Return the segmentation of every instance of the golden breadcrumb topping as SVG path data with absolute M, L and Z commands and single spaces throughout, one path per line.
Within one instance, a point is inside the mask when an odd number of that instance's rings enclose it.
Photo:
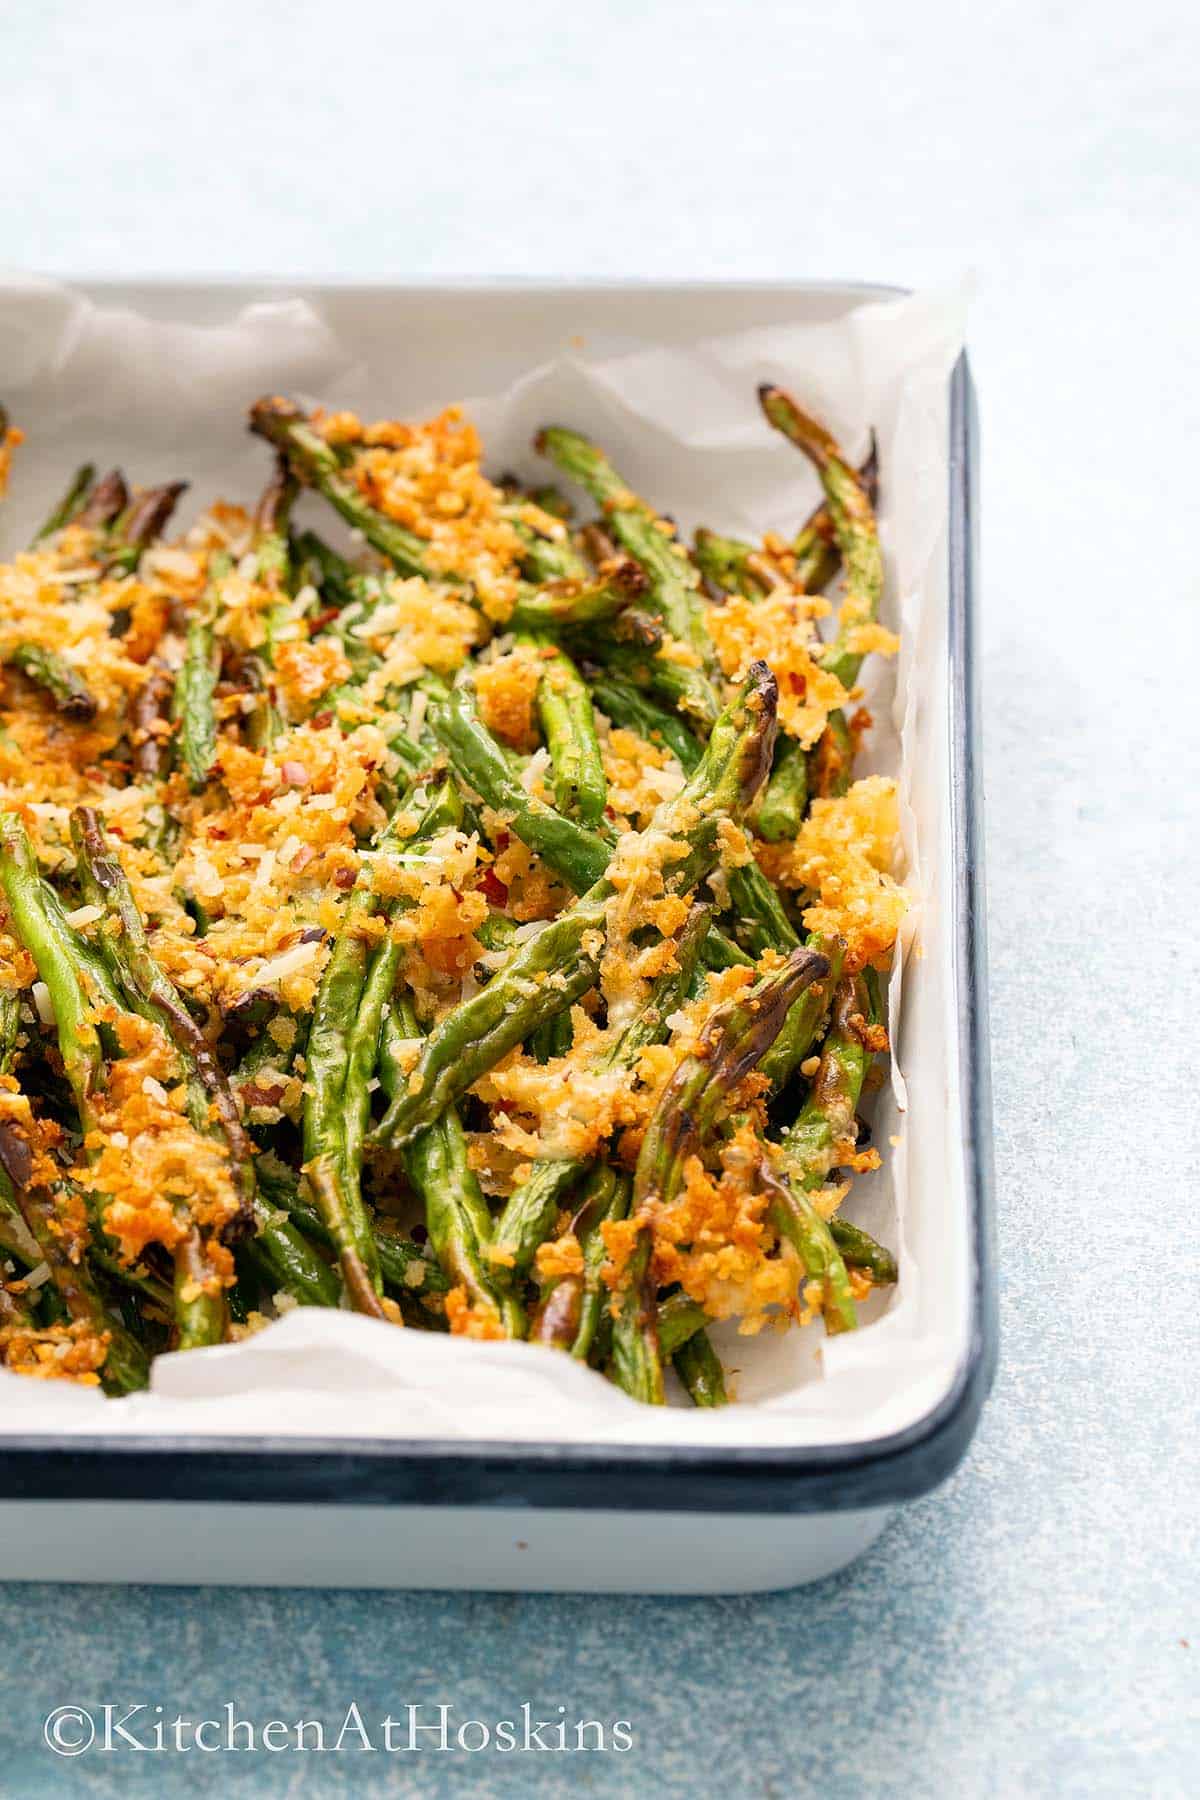
M 535 700 L 542 673 L 543 657 L 534 646 L 518 644 L 511 650 L 480 666 L 476 678 L 476 695 L 480 716 L 491 731 L 505 743 L 518 750 L 529 751 L 536 747 Z
M 539 1247 L 535 1261 L 538 1280 L 542 1283 L 582 1274 L 584 1269 L 584 1260 L 582 1248 L 576 1236 L 570 1232 L 565 1232 Z
M 488 890 L 492 898 L 504 905 L 510 916 L 522 924 L 553 918 L 571 899 L 570 891 L 521 840 L 507 831 L 494 813 L 487 809 L 484 818 L 489 831 L 494 831 L 496 848 Z
M 274 662 L 282 698 L 290 716 L 303 717 L 333 687 L 347 679 L 351 673 L 351 665 L 336 639 L 320 639 L 313 642 L 284 642 L 276 648 Z
M 218 500 L 174 540 L 114 556 L 119 531 L 73 523 L 0 568 L 0 808 L 17 814 L 83 957 L 98 965 L 122 928 L 100 905 L 82 905 L 71 814 L 94 808 L 132 892 L 151 952 L 223 1073 L 206 1088 L 157 1022 L 107 1002 L 96 974 L 82 980 L 103 1049 L 102 1075 L 73 1130 L 36 1117 L 16 1075 L 0 1073 L 0 1122 L 28 1146 L 33 1180 L 55 1195 L 55 1241 L 72 1263 L 94 1258 L 98 1223 L 110 1241 L 102 1292 L 116 1269 L 158 1284 L 202 1243 L 184 1300 L 220 1296 L 236 1282 L 233 1248 L 247 1210 L 226 1103 L 311 1196 L 297 1147 L 320 1061 L 306 1063 L 308 1024 L 338 933 L 352 930 L 367 952 L 392 945 L 422 1033 L 486 983 L 510 953 L 573 904 L 573 891 L 464 780 L 459 827 L 419 835 L 448 767 L 435 712 L 448 683 L 469 669 L 480 719 L 502 744 L 526 792 L 550 806 L 563 785 L 542 730 L 537 691 L 555 651 L 501 634 L 534 561 L 528 534 L 571 549 L 605 541 L 487 479 L 476 427 L 453 407 L 424 422 L 363 422 L 351 412 L 317 413 L 312 420 L 360 496 L 412 538 L 399 575 L 361 546 L 335 580 L 320 557 L 293 569 L 266 548 L 265 513 Z M 795 899 L 807 931 L 843 938 L 847 972 L 887 963 L 910 897 L 895 876 L 899 820 L 896 782 L 875 775 L 811 806 L 793 843 L 759 844 L 731 817 L 716 820 L 719 862 L 698 893 L 673 893 L 705 805 L 680 805 L 686 772 L 670 749 L 596 712 L 607 804 L 586 822 L 611 850 L 603 915 L 581 946 L 600 973 L 570 1014 L 569 1049 L 539 1061 L 531 1034 L 478 1079 L 461 1103 L 468 1164 L 491 1201 L 510 1196 L 541 1158 L 608 1159 L 632 1173 L 656 1107 L 684 1059 L 706 1055 L 714 1013 L 784 961 L 770 950 L 751 965 L 698 973 L 670 1018 L 642 1020 L 655 981 L 676 969 L 680 934 L 698 897 L 743 944 L 757 941 L 727 909 L 731 871 L 760 868 Z M 779 1119 L 764 1076 L 751 1071 L 724 1096 L 728 1134 L 685 1159 L 678 1191 L 603 1225 L 604 1278 L 616 1313 L 634 1248 L 650 1234 L 653 1279 L 750 1333 L 811 1318 L 824 1296 L 769 1221 Z M 855 699 L 821 663 L 827 600 L 800 592 L 790 545 L 770 536 L 750 560 L 762 597 L 730 596 L 705 611 L 724 701 L 757 659 L 775 673 L 780 729 L 808 750 L 811 787 L 833 792 L 871 719 L 860 708 L 846 732 L 828 717 Z M 26 1325 L 28 1295 L 52 1273 L 47 1264 L 0 1287 L 0 1361 L 23 1374 L 97 1385 L 113 1335 L 92 1325 Z M 0 912 L 0 987 L 9 1023 L 5 1068 L 45 1058 L 60 1084 L 50 988 Z M 487 1282 L 457 1263 L 443 1304 L 450 1333 L 485 1341 L 506 1336 Z M 400 1225 L 413 1199 L 404 1154 L 367 1147 L 366 1194 Z M 586 1273 L 570 1195 L 533 1265 L 543 1286 Z M 832 1217 L 855 1174 L 880 1163 L 842 1124 L 813 1207 Z M 179 676 L 202 658 L 211 678 L 211 758 L 196 771 Z M 850 655 L 894 654 L 898 642 L 854 595 L 842 603 L 837 628 Z M 227 1336 L 246 1338 L 296 1301 L 256 1291 L 257 1306 Z M 710 668 L 699 648 L 663 632 L 654 655 L 692 670 Z M 574 626 L 563 640 L 587 679 L 604 645 Z M 885 1028 L 855 1014 L 848 1024 L 871 1054 L 887 1049 Z M 413 1085 L 423 1037 L 388 1047 Z M 597 629 L 631 646 L 641 628 L 632 612 Z M 670 540 L 675 528 L 626 493 L 603 508 L 636 508 Z M 660 1039 L 612 1056 L 631 1023 Z M 20 432 L 11 426 L 0 445 L 0 493 Z M 567 975 L 552 971 L 531 979 L 567 991 Z M 871 1279 L 854 1270 L 852 1293 L 865 1298 Z M 815 1054 L 798 1071 L 810 1082 L 821 1065 Z
M 630 730 L 616 727 L 601 719 L 598 733 L 607 785 L 609 809 L 619 830 L 645 830 L 661 802 L 675 797 L 684 784 L 684 772 L 673 755 Z
M 802 1315 L 805 1271 L 789 1245 L 780 1243 L 766 1219 L 767 1195 L 754 1181 L 764 1151 L 753 1125 L 747 1121 L 721 1149 L 718 1170 L 710 1172 L 696 1155 L 686 1160 L 682 1190 L 667 1204 L 652 1198 L 626 1220 L 603 1222 L 601 1229 L 608 1257 L 602 1273 L 616 1301 L 639 1230 L 648 1227 L 652 1237 L 654 1277 L 659 1286 L 677 1283 L 715 1319 L 739 1318 L 739 1332 L 755 1336 L 769 1321 L 783 1326 Z
M 144 682 L 143 664 L 133 658 L 126 640 L 111 633 L 115 613 L 132 602 L 144 601 L 146 592 L 137 581 L 101 579 L 102 570 L 91 556 L 92 534 L 73 528 L 52 547 L 18 554 L 11 563 L 0 565 L 0 664 L 7 664 L 16 645 L 29 642 L 55 651 L 86 682 L 99 704 L 98 730 L 92 734 L 96 748 L 113 746 L 118 716 L 128 697 Z M 6 668 L 6 683 L 13 690 L 16 672 Z
M 24 439 L 24 433 L 19 428 L 9 423 L 0 438 L 0 499 L 6 492 L 11 471 L 13 452 Z
M 476 1146 L 472 1165 L 492 1192 L 509 1192 L 521 1165 L 536 1157 L 591 1157 L 609 1148 L 629 1168 L 634 1164 L 646 1124 L 663 1089 L 681 1060 L 695 1049 L 710 1013 L 755 979 L 755 969 L 736 967 L 709 974 L 699 995 L 682 1006 L 669 1018 L 669 1041 L 643 1048 L 633 1069 L 596 1067 L 618 1033 L 614 1023 L 598 1024 L 581 1005 L 572 1009 L 573 1040 L 569 1053 L 542 1064 L 523 1051 L 513 1051 L 480 1080 L 473 1091 L 494 1109 L 494 1131 Z M 778 963 L 778 956 L 767 956 L 760 966 L 763 971 Z
M 162 1029 L 146 1020 L 108 1008 L 101 1016 L 116 1034 L 120 1054 L 110 1063 L 107 1085 L 96 1098 L 96 1123 L 84 1136 L 85 1166 L 76 1171 L 76 1179 L 101 1195 L 104 1225 L 126 1261 L 135 1263 L 150 1242 L 174 1250 L 195 1222 L 215 1234 L 211 1256 L 226 1284 L 233 1282 L 232 1256 L 215 1238 L 237 1213 L 239 1201 L 230 1174 L 227 1147 L 217 1138 L 196 1128 L 187 1118 L 187 1097 L 175 1053 Z
M 753 601 L 733 595 L 709 613 L 709 628 L 724 672 L 730 679 L 740 679 L 755 659 L 769 662 L 779 687 L 778 717 L 780 728 L 808 748 L 817 741 L 829 714 L 844 705 L 849 697 L 837 677 L 821 667 L 815 656 L 821 652 L 811 626 L 813 618 L 830 610 L 826 601 L 783 593 Z
M 427 560 L 433 573 L 469 577 L 490 617 L 501 620 L 508 616 L 516 596 L 515 570 L 521 554 L 521 538 L 505 513 L 505 495 L 481 473 L 482 448 L 477 431 L 457 407 L 452 407 L 420 425 L 387 420 L 364 426 L 352 414 L 338 413 L 322 422 L 326 440 L 352 450 L 351 471 L 365 498 L 375 507 L 428 543 Z
M 98 1388 L 111 1337 L 110 1331 L 97 1332 L 85 1321 L 41 1327 L 13 1325 L 0 1329 L 0 1360 L 9 1372 L 44 1380 L 67 1380 L 82 1386 Z
M 456 673 L 485 636 L 487 628 L 477 611 L 453 594 L 417 577 L 382 579 L 380 603 L 349 623 L 348 637 L 367 646 L 381 658 L 381 665 L 365 678 L 363 700 L 374 713 L 391 689 L 408 685 L 430 670 L 448 678 Z
M 804 922 L 810 931 L 843 936 L 847 945 L 847 971 L 885 962 L 893 946 L 911 897 L 890 873 L 896 862 L 899 832 L 897 785 L 893 779 L 876 775 L 855 782 L 843 797 L 815 800 L 793 845 L 756 845 L 760 863 L 773 878 L 788 887 L 812 891 L 816 898 L 804 910 Z
M 482 1341 L 503 1340 L 506 1334 L 496 1309 L 481 1299 L 473 1303 L 462 1286 L 455 1286 L 445 1295 L 445 1313 L 452 1334 Z

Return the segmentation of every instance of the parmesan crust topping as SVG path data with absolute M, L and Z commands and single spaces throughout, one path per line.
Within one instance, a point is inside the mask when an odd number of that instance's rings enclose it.
M 785 846 L 757 845 L 759 859 L 768 873 L 787 887 L 811 891 L 817 897 L 804 909 L 804 922 L 810 931 L 843 936 L 847 945 L 846 967 L 850 972 L 870 964 L 883 964 L 891 951 L 911 897 L 890 873 L 896 862 L 899 831 L 897 786 L 893 779 L 874 775 L 854 783 L 844 797 L 815 800 L 794 844 Z
M 40 1183 L 64 1194 L 53 1225 L 62 1254 L 78 1265 L 103 1237 L 109 1279 L 166 1281 L 179 1247 L 204 1240 L 188 1302 L 235 1286 L 234 1242 L 249 1213 L 230 1116 L 309 1198 L 319 1164 L 294 1153 L 324 1075 L 310 1015 L 338 981 L 347 942 L 404 984 L 422 1033 L 480 990 L 509 954 L 573 904 L 578 865 L 608 869 L 581 947 L 599 978 L 570 1011 L 570 1035 L 516 1044 L 460 1098 L 468 1165 L 489 1200 L 503 1202 L 544 1158 L 634 1170 L 654 1112 L 684 1058 L 708 1056 L 712 1015 L 784 961 L 780 951 L 693 978 L 684 1003 L 605 1060 L 670 971 L 694 900 L 713 908 L 725 937 L 758 950 L 764 940 L 727 903 L 760 869 L 787 894 L 791 922 L 845 943 L 845 973 L 887 966 L 910 898 L 896 875 L 900 815 L 895 781 L 874 775 L 810 806 L 793 842 L 756 842 L 746 816 L 716 820 L 719 861 L 698 893 L 675 893 L 705 808 L 670 749 L 596 710 L 596 736 L 606 787 L 574 813 L 576 852 L 534 831 L 511 786 L 506 814 L 487 806 L 459 769 L 458 827 L 434 833 L 426 808 L 447 777 L 444 686 L 469 669 L 479 713 L 526 792 L 547 806 L 570 787 L 538 693 L 550 652 L 504 632 L 531 568 L 530 532 L 581 568 L 590 536 L 486 477 L 476 428 L 453 406 L 424 423 L 364 422 L 350 412 L 316 412 L 310 422 L 336 454 L 336 505 L 352 514 L 355 493 L 404 532 L 363 529 L 416 575 L 384 569 L 360 537 L 336 580 L 320 558 L 290 561 L 281 521 L 270 561 L 262 515 L 218 500 L 174 540 L 113 554 L 119 531 L 73 522 L 0 568 L 0 803 L 29 835 L 42 883 L 88 967 L 86 1033 L 103 1046 L 94 1093 L 76 1088 L 77 1127 L 38 1121 L 14 1074 L 0 1072 L 0 1125 L 22 1136 Z M 599 1257 L 615 1316 L 636 1246 L 650 1240 L 652 1278 L 749 1334 L 813 1317 L 822 1293 L 769 1219 L 780 1098 L 754 1070 L 730 1081 L 721 1128 L 685 1161 L 669 1202 L 652 1196 L 587 1240 L 577 1191 L 567 1190 L 549 1240 L 517 1259 L 496 1247 L 497 1286 L 465 1285 L 460 1262 L 420 1296 L 459 1337 L 494 1340 L 538 1284 L 595 1282 Z M 661 629 L 580 616 L 556 628 L 587 682 L 613 633 L 633 673 L 612 657 L 609 703 L 650 732 L 659 690 L 636 648 L 711 681 L 719 704 L 760 660 L 778 683 L 778 726 L 810 756 L 810 785 L 841 786 L 868 715 L 825 726 L 856 698 L 822 663 L 827 600 L 799 591 L 789 545 L 770 537 L 752 559 L 766 593 L 707 606 L 692 643 Z M 176 1017 L 102 983 L 123 922 L 81 890 L 71 813 L 94 808 L 141 917 L 150 954 L 176 990 L 219 1075 L 206 1089 Z M 113 1333 L 26 1304 L 55 1263 L 49 1249 L 42 1270 L 0 1269 L 0 1363 L 33 1377 L 98 1384 Z M 0 912 L 0 996 L 18 1022 L 3 1068 L 52 1069 L 50 1113 L 59 1118 L 55 999 L 10 918 Z M 385 1123 L 366 1152 L 367 1196 L 404 1229 L 412 1195 L 406 1140 Z M 851 1173 L 878 1166 L 878 1152 L 855 1145 L 853 1101 L 809 1190 L 820 1218 L 837 1210 Z M 846 655 L 894 654 L 898 643 L 861 598 L 843 601 L 837 628 Z M 206 758 L 194 766 L 181 671 L 208 676 Z M 424 1038 L 387 1039 L 391 1061 L 370 1078 L 371 1094 L 399 1071 L 416 1094 Z M 296 1301 L 264 1289 L 228 1336 L 247 1337 Z M 852 1029 L 868 1052 L 886 1049 L 886 1032 L 857 1013 Z M 639 553 L 648 572 L 675 546 L 673 526 L 656 520 L 663 542 Z M 635 495 L 616 493 L 601 508 L 654 515 Z M 569 984 L 546 958 L 528 991 Z M 797 1085 L 817 1078 L 821 1057 L 797 1053 Z M 0 437 L 0 493 L 20 431 Z M 637 603 L 653 614 L 660 576 L 645 575 Z M 688 740 L 665 732 L 692 769 Z M 857 1299 L 871 1280 L 853 1271 Z
M 778 594 L 755 601 L 733 596 L 710 614 L 709 626 L 725 675 L 739 680 L 754 660 L 768 661 L 779 685 L 778 716 L 780 727 L 807 748 L 817 742 L 829 713 L 845 705 L 849 697 L 836 676 L 821 668 L 813 653 L 820 650 L 812 630 L 811 620 L 830 611 L 827 601 L 790 594 Z

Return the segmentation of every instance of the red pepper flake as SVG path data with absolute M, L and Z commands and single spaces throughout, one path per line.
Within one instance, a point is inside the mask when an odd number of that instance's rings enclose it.
M 347 891 L 355 886 L 356 874 L 352 868 L 342 867 L 335 871 L 333 877 L 333 883 L 339 890 Z
M 276 1106 L 283 1097 L 284 1089 L 281 1085 L 260 1086 L 254 1083 L 247 1083 L 241 1087 L 241 1096 L 248 1106 Z
M 478 888 L 493 906 L 501 908 L 507 906 L 509 892 L 507 887 L 490 867 L 484 871 L 477 884 Z

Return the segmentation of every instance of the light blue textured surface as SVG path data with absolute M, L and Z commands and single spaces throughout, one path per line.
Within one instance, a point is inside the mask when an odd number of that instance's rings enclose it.
M 8 153 L 0 197 L 5 259 L 54 271 L 535 272 L 853 276 L 920 284 L 974 265 L 981 283 L 971 340 L 985 423 L 984 658 L 1003 1335 L 1001 1378 L 967 1465 L 945 1489 L 910 1508 L 855 1570 L 817 1588 L 778 1596 L 709 1601 L 20 1588 L 0 1596 L 0 1790 L 7 1794 L 343 1793 L 890 1795 L 1173 1795 L 1195 1790 L 1197 1657 L 1194 1013 L 1197 977 L 1195 473 L 1200 449 L 1195 244 L 1197 27 L 1189 0 L 1065 7 L 844 0 L 837 10 L 673 0 L 564 9 L 556 0 L 430 7 L 293 4 L 89 7 L 47 1 L 7 20 L 0 88 Z M 231 1699 L 247 1717 L 339 1717 L 446 1699 L 460 1717 L 505 1718 L 521 1703 L 634 1723 L 628 1756 L 119 1755 L 59 1762 L 40 1746 L 40 1719 L 54 1705 L 112 1700 L 197 1715 Z

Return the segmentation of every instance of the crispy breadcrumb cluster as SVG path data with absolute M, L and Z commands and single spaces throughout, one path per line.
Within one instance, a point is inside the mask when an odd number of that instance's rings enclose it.
M 14 450 L 25 440 L 23 431 L 5 420 L 0 427 L 0 499 L 5 494 L 10 476 Z
M 811 622 L 830 611 L 828 601 L 791 594 L 779 594 L 753 601 L 733 596 L 710 614 L 709 627 L 725 675 L 732 680 L 740 679 L 753 661 L 764 660 L 773 668 L 779 688 L 778 715 L 780 728 L 809 749 L 821 734 L 829 714 L 845 705 L 849 697 L 837 676 L 819 666 L 819 647 Z
M 210 1234 L 214 1288 L 233 1283 L 233 1258 L 220 1236 L 238 1212 L 238 1198 L 230 1172 L 227 1149 L 217 1138 L 196 1128 L 187 1115 L 187 1096 L 175 1052 L 158 1024 L 106 1007 L 99 1017 L 115 1032 L 119 1054 L 110 1061 L 108 1083 L 95 1098 L 95 1120 L 83 1138 L 84 1163 L 73 1173 L 80 1187 L 91 1187 L 101 1198 L 104 1227 L 131 1266 L 152 1242 L 172 1251 L 196 1224 Z
M 670 753 L 646 740 L 633 731 L 612 726 L 607 720 L 601 720 L 599 736 L 610 807 L 614 825 L 620 831 L 642 831 L 648 826 L 655 810 L 664 801 L 675 797 L 684 784 L 684 772 Z
M 480 716 L 491 731 L 513 749 L 529 752 L 537 746 L 537 733 L 534 705 L 541 676 L 543 659 L 538 650 L 530 645 L 518 644 L 506 653 L 481 666 L 476 677 L 476 693 Z
M 0 1363 L 11 1372 L 42 1380 L 67 1380 L 84 1387 L 99 1387 L 112 1333 L 94 1331 L 83 1321 L 41 1327 L 21 1324 L 0 1328 Z
M 850 973 L 869 965 L 883 965 L 890 955 L 911 897 L 891 873 L 896 860 L 899 835 L 898 792 L 894 779 L 876 775 L 856 781 L 842 797 L 815 800 L 794 843 L 785 845 L 757 844 L 758 857 L 767 874 L 786 888 L 801 890 L 814 896 L 803 912 L 804 922 L 810 931 L 843 936 L 847 945 L 846 967 Z
M 454 1286 L 445 1296 L 445 1313 L 452 1334 L 480 1341 L 502 1341 L 506 1334 L 496 1310 L 481 1300 L 472 1301 L 463 1286 Z
M 412 425 L 387 420 L 364 426 L 353 413 L 338 413 L 317 421 L 327 441 L 350 452 L 350 470 L 366 501 L 427 542 L 429 567 L 439 575 L 469 576 L 489 616 L 500 621 L 510 614 L 517 590 L 516 574 L 522 539 L 504 512 L 504 492 L 486 479 L 481 470 L 482 446 L 477 432 L 458 407 L 450 407 L 430 421 Z

